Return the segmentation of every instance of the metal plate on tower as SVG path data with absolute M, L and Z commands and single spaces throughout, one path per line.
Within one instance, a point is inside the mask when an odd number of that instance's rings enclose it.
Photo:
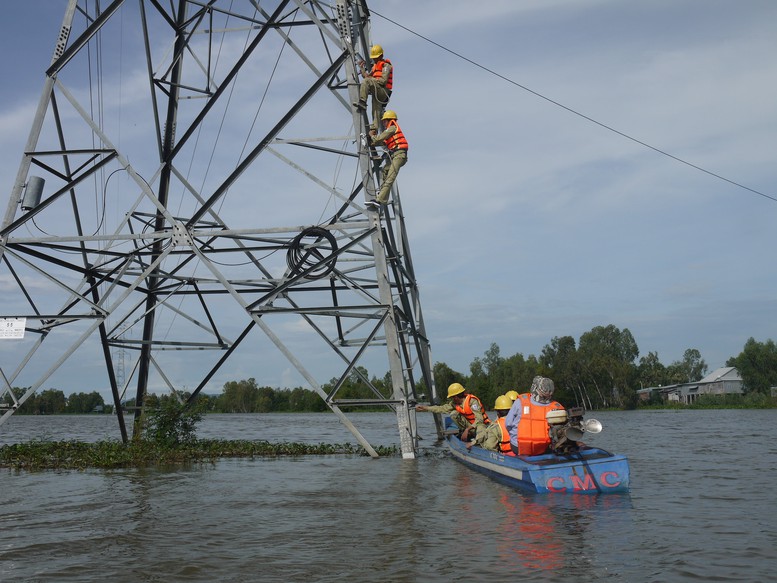
M 24 338 L 24 335 L 26 323 L 26 318 L 20 317 L 14 318 L 0 318 L 0 339 L 20 339 Z

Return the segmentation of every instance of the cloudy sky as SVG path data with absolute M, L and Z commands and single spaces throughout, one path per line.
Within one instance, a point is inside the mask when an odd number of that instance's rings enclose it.
M 598 325 L 630 329 L 643 356 L 653 350 L 665 365 L 680 359 L 687 348 L 698 348 L 711 371 L 739 353 L 749 336 L 761 341 L 777 338 L 777 3 L 770 0 L 509 0 L 474 3 L 455 0 L 373 0 L 372 36 L 395 65 L 395 87 L 391 104 L 410 143 L 409 163 L 400 172 L 399 183 L 433 358 L 467 374 L 469 363 L 496 342 L 503 356 L 538 354 L 554 336 L 578 336 Z M 0 181 L 7 196 L 10 191 L 66 4 L 65 0 L 30 0 L 5 4 L 0 34 L 4 86 L 0 99 Z M 285 370 L 267 384 L 302 384 Z

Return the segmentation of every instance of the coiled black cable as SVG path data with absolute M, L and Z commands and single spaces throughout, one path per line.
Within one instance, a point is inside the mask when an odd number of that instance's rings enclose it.
M 309 269 L 306 278 L 319 279 L 327 276 L 334 270 L 336 262 L 337 241 L 331 232 L 321 227 L 308 227 L 301 232 L 290 242 L 287 254 L 287 266 L 292 274 L 296 275 Z

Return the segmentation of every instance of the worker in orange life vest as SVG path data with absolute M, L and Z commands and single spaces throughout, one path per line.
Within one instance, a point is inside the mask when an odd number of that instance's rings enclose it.
M 535 376 L 532 382 L 530 393 L 521 394 L 514 402 L 505 420 L 510 436 L 512 451 L 520 455 L 539 455 L 547 452 L 551 443 L 546 415 L 549 411 L 565 408 L 559 403 L 551 400 L 555 387 L 552 380 L 541 376 Z
M 508 429 L 505 422 L 506 416 L 513 404 L 513 400 L 506 395 L 500 395 L 495 402 L 494 409 L 498 416 L 496 420 L 488 425 L 485 430 L 477 433 L 475 440 L 467 443 L 466 447 L 470 450 L 473 445 L 478 445 L 484 449 L 495 451 L 508 455 L 514 455 L 511 448 L 510 437 Z
M 359 101 L 353 105 L 365 111 L 368 94 L 372 96 L 372 122 L 371 129 L 377 130 L 385 107 L 389 101 L 393 88 L 393 65 L 389 60 L 384 58 L 381 45 L 372 45 L 370 52 L 370 59 L 374 62 L 370 72 L 366 70 L 364 60 L 359 65 L 364 78 L 360 85 L 360 94 Z
M 384 166 L 382 170 L 382 180 L 380 189 L 376 197 L 376 201 L 368 201 L 367 205 L 377 211 L 378 205 L 387 205 L 391 188 L 399 172 L 400 168 L 406 164 L 409 145 L 397 121 L 397 113 L 391 110 L 386 110 L 382 117 L 385 130 L 377 136 L 375 131 L 371 130 L 370 135 L 371 145 L 384 144 L 388 150 L 390 159 Z
M 448 388 L 448 396 L 449 401 L 442 405 L 431 406 L 417 405 L 415 411 L 449 414 L 451 419 L 461 431 L 461 439 L 466 442 L 473 434 L 476 439 L 478 434 L 483 431 L 490 422 L 480 399 L 467 391 L 460 383 L 452 383 Z

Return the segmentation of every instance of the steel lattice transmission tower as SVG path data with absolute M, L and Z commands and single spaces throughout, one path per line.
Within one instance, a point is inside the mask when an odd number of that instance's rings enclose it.
M 135 397 L 135 432 L 146 395 L 161 389 L 175 392 L 188 385 L 193 400 L 219 372 L 233 379 L 258 375 L 284 358 L 316 391 L 371 455 L 378 455 L 342 408 L 380 404 L 396 411 L 403 457 L 414 458 L 417 444 L 413 403 L 420 380 L 435 397 L 430 354 L 398 191 L 393 192 L 393 204 L 380 214 L 364 209 L 379 182 L 379 164 L 364 147 L 367 116 L 351 106 L 358 98 L 356 67 L 369 48 L 369 13 L 365 0 L 289 0 L 228 2 L 219 0 L 117 0 L 109 4 L 70 0 L 0 232 L 0 276 L 6 285 L 0 322 L 7 328 L 24 328 L 24 337 L 0 340 L 0 401 L 5 403 L 0 423 L 37 390 L 66 370 L 100 375 L 111 389 L 122 439 L 129 439 L 121 411 L 124 400 Z M 124 384 L 117 383 L 111 349 L 136 354 Z M 383 394 L 363 372 L 363 364 L 390 373 L 392 395 Z M 369 386 L 371 398 L 350 399 L 338 393 L 349 377 Z M 316 378 L 311 369 L 325 370 L 326 378 Z

